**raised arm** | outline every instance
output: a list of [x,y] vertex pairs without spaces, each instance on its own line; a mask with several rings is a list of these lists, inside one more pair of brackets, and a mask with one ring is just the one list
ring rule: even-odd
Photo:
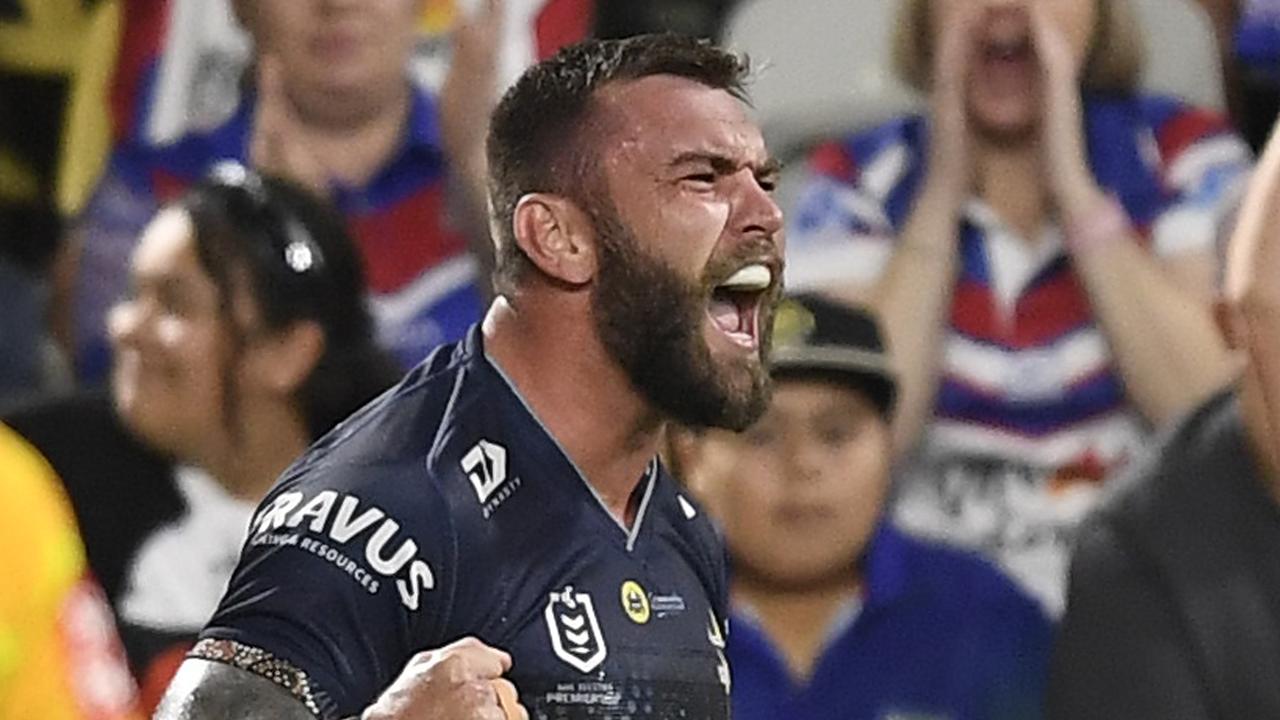
[[[1115,202],[1101,193],[1067,211],[1069,234],[1101,241],[1091,244],[1087,240],[1073,250],[1072,257],[1099,322],[1107,338],[1131,401],[1153,425],[1162,425],[1178,417],[1230,380],[1235,370],[1211,316],[1214,263],[1210,252],[1196,252],[1174,260],[1162,261],[1141,248]],[[1096,222],[1114,214],[1118,219],[1109,225]]]
[[981,9],[972,3],[948,1],[946,29],[936,54],[930,116],[930,137],[927,175],[882,276],[868,293],[847,292],[842,299],[868,302],[879,315],[895,358],[900,392],[893,428],[895,452],[902,453],[914,445],[932,413],[941,365],[941,344],[947,328],[957,272],[961,210],[972,189],[972,158],[965,104],[966,81],[973,34],[972,29]]
[[1204,248],[1163,259],[1142,248],[1123,208],[1099,186],[1088,166],[1083,134],[1083,114],[1076,67],[1064,38],[1052,26],[1043,7],[1033,3],[1032,12],[1035,42],[1043,63],[1046,114],[1042,138],[1048,161],[1049,186],[1063,224],[1067,248],[1098,322],[1106,336],[1130,400],[1152,424],[1161,425],[1177,417],[1229,381],[1235,371],[1211,314],[1216,268],[1211,238],[1204,238]]

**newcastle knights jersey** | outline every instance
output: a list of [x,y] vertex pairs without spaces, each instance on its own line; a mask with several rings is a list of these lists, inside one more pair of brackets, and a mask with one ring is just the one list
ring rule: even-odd
[[618,523],[499,369],[486,357],[478,328],[461,342],[438,350],[396,387],[331,432],[288,470],[256,512],[242,556],[225,596],[191,656],[233,664],[278,682],[322,719],[359,714],[395,678],[412,655],[470,635],[513,655],[512,679],[533,719],[619,718],[727,719],[730,677],[723,650],[727,596],[723,549],[710,524],[654,459],[637,486],[635,521],[629,530]]

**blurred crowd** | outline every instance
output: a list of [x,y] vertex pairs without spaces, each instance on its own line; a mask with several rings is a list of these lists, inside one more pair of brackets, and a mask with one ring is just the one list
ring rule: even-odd
[[1280,109],[1280,0],[14,0],[0,3],[0,492],[0,718],[132,718],[149,714],[226,586],[257,503],[296,455],[443,343],[459,339],[493,297],[484,151],[490,109],[524,66],[582,38],[666,31],[709,37],[750,55],[758,73],[753,105],[783,172],[776,193],[787,217],[787,291],[773,336],[776,391],[765,418],[745,432],[675,431],[666,460],[723,528],[731,556],[734,618],[729,641],[735,718],[1223,718],[1280,716],[1280,472],[1271,447],[1271,376],[1280,381],[1280,335],[1269,344],[1270,293],[1280,302],[1280,249],[1264,239],[1280,213],[1280,148],[1266,145]]

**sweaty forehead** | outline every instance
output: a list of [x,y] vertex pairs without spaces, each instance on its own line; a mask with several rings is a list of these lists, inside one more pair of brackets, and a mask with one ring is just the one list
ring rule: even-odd
[[613,148],[624,154],[640,153],[650,162],[661,163],[687,152],[710,152],[738,159],[745,164],[763,164],[769,159],[758,125],[749,117],[746,105],[726,91],[709,87],[690,79],[671,75],[654,75],[635,80],[617,82],[601,89],[597,96],[605,140],[606,155]]

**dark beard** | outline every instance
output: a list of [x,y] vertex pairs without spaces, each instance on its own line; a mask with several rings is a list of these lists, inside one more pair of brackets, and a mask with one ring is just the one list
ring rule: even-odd
[[760,354],[756,359],[738,358],[717,364],[701,332],[710,293],[707,283],[688,283],[666,264],[642,251],[636,238],[611,208],[598,208],[592,213],[600,250],[600,264],[591,299],[596,326],[606,351],[624,370],[634,388],[664,417],[691,427],[720,427],[737,431],[745,430],[762,415],[769,401],[769,379],[761,358],[766,357],[772,325],[772,303],[766,303],[760,318]]

